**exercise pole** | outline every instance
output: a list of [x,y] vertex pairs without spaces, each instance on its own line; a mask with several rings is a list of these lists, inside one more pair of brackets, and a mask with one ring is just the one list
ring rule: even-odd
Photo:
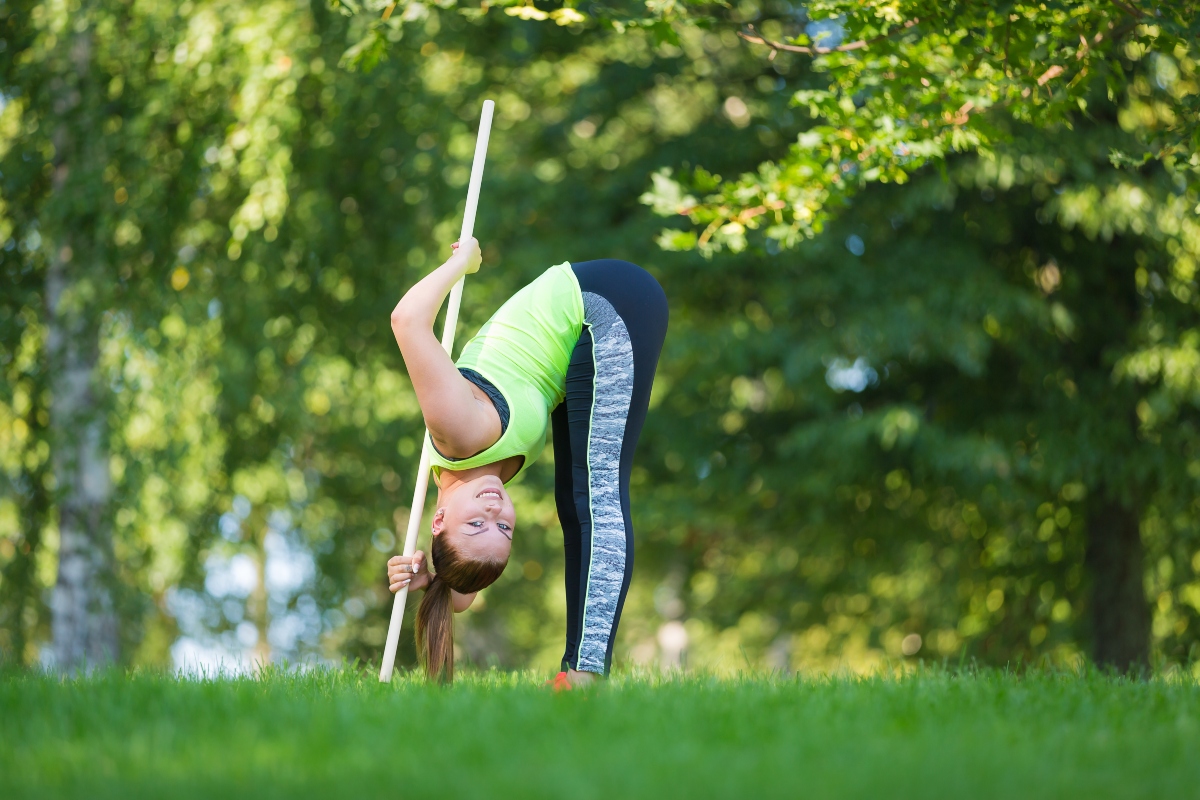
[[[459,241],[471,238],[473,232],[494,107],[493,100],[484,100],[478,135],[470,176],[468,192]],[[429,437],[427,429],[424,438],[402,555],[411,556],[415,552],[425,503],[431,466]],[[380,682],[390,682],[407,599],[408,587],[404,586],[395,595],[380,673]],[[445,351],[451,355],[454,341],[465,276],[452,287],[441,342]],[[427,561],[426,570],[431,565]]]

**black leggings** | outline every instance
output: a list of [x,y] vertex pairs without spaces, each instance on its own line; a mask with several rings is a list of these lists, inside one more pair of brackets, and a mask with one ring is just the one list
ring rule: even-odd
[[633,533],[630,514],[629,483],[633,457],[648,408],[655,370],[667,329],[668,311],[665,294],[656,280],[639,266],[620,260],[605,259],[572,264],[583,294],[586,319],[567,371],[565,400],[552,412],[556,504],[563,532],[566,569],[567,631],[563,669],[608,673],[616,631],[633,570]]

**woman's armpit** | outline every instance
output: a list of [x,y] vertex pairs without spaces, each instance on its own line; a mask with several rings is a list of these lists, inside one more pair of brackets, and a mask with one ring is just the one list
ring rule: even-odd
[[438,452],[444,457],[459,460],[471,457],[488,448],[499,438],[500,426],[499,417],[487,396],[477,387],[461,375],[457,375],[458,384],[451,389],[447,386],[429,409],[422,408],[424,418],[432,440]]

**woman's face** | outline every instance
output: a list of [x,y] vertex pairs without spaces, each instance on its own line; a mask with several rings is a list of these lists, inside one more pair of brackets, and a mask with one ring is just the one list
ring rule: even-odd
[[434,535],[450,536],[456,549],[475,558],[508,559],[515,524],[515,511],[512,501],[499,478],[489,474],[457,485],[441,495],[439,508],[434,518],[432,528]]

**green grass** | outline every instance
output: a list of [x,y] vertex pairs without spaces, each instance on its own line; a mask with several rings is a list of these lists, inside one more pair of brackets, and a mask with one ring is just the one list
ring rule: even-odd
[[1125,681],[1097,675],[931,672],[903,678],[774,679],[616,678],[593,692],[554,695],[531,677],[496,673],[468,676],[446,689],[407,679],[382,687],[367,674],[337,671],[305,674],[269,673],[261,679],[181,680],[166,676],[107,674],[69,680],[17,673],[0,677],[0,797],[304,798],[705,798],[777,797],[798,798],[1107,798],[1200,796],[1200,685],[1190,680]]

